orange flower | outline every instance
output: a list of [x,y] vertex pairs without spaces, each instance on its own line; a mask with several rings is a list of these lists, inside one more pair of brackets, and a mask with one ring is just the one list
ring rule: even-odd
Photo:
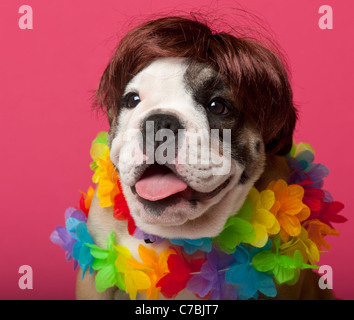
[[285,181],[280,179],[281,180],[273,181],[268,185],[267,189],[272,190],[275,195],[275,202],[273,206],[270,210],[276,217],[281,227],[280,234],[281,237],[284,242],[288,241],[290,235],[294,237],[300,235],[301,229],[301,222],[307,219],[310,215],[310,210],[302,201],[304,194],[304,189],[299,185],[288,185]]
[[326,224],[316,219],[308,221],[304,224],[304,226],[308,232],[309,239],[310,239],[315,243],[319,250],[323,245],[327,250],[331,248],[330,244],[325,241],[324,238],[327,235],[334,235],[338,236],[339,234],[338,230],[333,229]]
[[91,186],[90,186],[87,192],[88,193],[85,193],[81,191],[80,204],[80,208],[85,214],[87,218],[91,204],[95,191]]

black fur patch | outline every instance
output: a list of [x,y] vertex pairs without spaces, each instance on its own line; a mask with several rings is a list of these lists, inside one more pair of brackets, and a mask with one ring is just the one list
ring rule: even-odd
[[[220,136],[219,137],[221,143],[222,141],[223,129],[231,129],[231,144],[232,142],[231,154],[232,158],[245,167],[253,160],[248,146],[242,139],[245,126],[245,121],[243,115],[237,107],[237,102],[233,99],[231,90],[226,82],[218,76],[217,72],[202,63],[197,63],[193,62],[188,67],[184,75],[184,80],[187,90],[192,96],[197,103],[197,107],[205,113],[208,119],[210,129],[219,129]],[[214,100],[218,100],[223,102],[228,109],[228,113],[226,114],[217,115],[210,112],[207,109],[208,104]]]

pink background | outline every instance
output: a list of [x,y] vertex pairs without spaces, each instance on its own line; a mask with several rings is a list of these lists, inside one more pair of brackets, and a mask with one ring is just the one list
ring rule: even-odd
[[[126,2],[114,0],[71,0],[34,1],[1,0],[0,5],[0,96],[1,178],[0,191],[1,199],[0,242],[1,250],[0,299],[74,299],[75,276],[72,263],[66,263],[63,250],[49,242],[49,236],[56,225],[63,224],[65,208],[78,204],[79,190],[87,190],[91,178],[89,150],[91,142],[98,131],[108,129],[106,118],[91,111],[90,104],[92,94],[120,36],[129,29],[129,23],[136,24],[135,16],[142,20],[147,13],[174,12],[175,8],[188,11],[190,7],[183,1],[131,0]],[[345,203],[344,215],[350,219],[345,225],[336,225],[342,236],[326,238],[332,245],[332,251],[323,254],[320,263],[331,265],[334,273],[333,285],[338,298],[354,299],[353,246],[352,231],[354,223],[351,213],[353,209],[353,170],[351,165],[353,128],[353,26],[354,2],[350,0],[333,1],[313,0],[245,0],[237,2],[246,9],[261,16],[271,27],[278,41],[287,54],[291,66],[294,95],[300,111],[300,120],[297,127],[296,140],[310,142],[316,150],[317,161],[327,165],[331,172],[324,185],[337,200]],[[318,28],[319,8],[323,4],[331,5],[334,13],[334,30],[324,30]],[[24,4],[32,5],[34,30],[20,30],[18,26],[19,7]],[[18,288],[19,267],[26,264],[34,268],[33,290],[22,290]],[[193,1],[193,8],[215,9],[225,7],[238,7],[235,1],[200,1]]]

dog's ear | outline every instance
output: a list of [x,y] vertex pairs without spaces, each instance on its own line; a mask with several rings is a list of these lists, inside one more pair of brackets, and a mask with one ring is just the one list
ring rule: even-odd
[[251,116],[257,127],[261,131],[265,145],[267,154],[285,155],[290,151],[292,144],[294,131],[297,119],[297,111],[293,103],[293,95],[286,67],[280,56],[260,43],[251,41],[245,41],[243,53],[238,54],[244,66],[241,73],[244,74],[243,85],[242,82],[240,90],[244,102],[245,112]]
[[93,107],[106,113],[110,127],[115,120],[118,111],[119,101],[121,93],[119,92],[117,87],[115,84],[117,83],[116,78],[117,78],[115,69],[116,69],[114,65],[117,63],[113,56],[113,58],[108,65],[102,75],[97,89],[95,92],[93,103]]
[[280,156],[287,155],[290,151],[292,147],[293,141],[293,134],[296,123],[297,117],[296,112],[292,112],[286,118],[287,123],[283,125],[283,127],[278,132],[273,139],[269,141],[266,145],[266,152],[271,154],[275,154]]
[[253,105],[257,108],[252,111],[258,114],[257,120],[261,127],[266,150],[267,154],[285,155],[289,153],[293,142],[293,133],[296,125],[297,117],[297,111],[293,102],[293,94],[286,65],[279,55],[259,44],[253,44],[256,48],[256,60],[255,64],[256,72],[261,75],[258,87],[256,91],[259,94],[258,103]]

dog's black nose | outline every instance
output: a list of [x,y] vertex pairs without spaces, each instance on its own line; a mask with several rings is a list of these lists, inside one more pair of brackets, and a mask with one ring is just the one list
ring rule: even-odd
[[154,114],[149,116],[143,121],[142,126],[143,145],[141,145],[141,150],[151,161],[152,153],[153,151],[156,162],[160,163],[159,154],[163,161],[172,161],[177,154],[178,148],[178,139],[179,129],[184,129],[180,121],[176,116],[167,114]]

